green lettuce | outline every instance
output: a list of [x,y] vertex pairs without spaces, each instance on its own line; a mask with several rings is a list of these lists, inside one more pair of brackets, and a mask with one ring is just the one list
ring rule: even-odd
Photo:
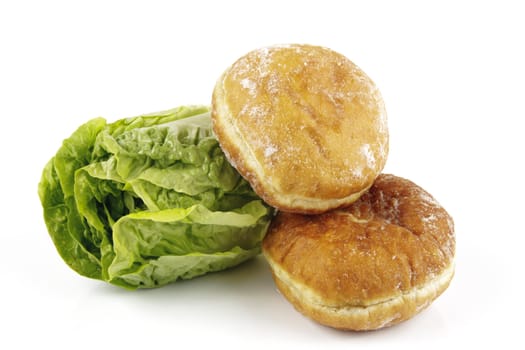
[[72,269],[84,276],[102,280],[129,289],[158,287],[180,279],[187,279],[232,267],[259,254],[273,212],[253,191],[250,186],[227,161],[212,131],[208,107],[189,106],[108,123],[102,118],[93,119],[82,125],[68,138],[44,168],[38,190],[48,231],[59,254]]

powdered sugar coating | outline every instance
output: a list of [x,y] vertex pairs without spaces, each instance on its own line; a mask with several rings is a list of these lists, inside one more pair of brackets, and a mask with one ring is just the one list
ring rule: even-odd
[[254,96],[256,93],[256,87],[257,89],[256,83],[248,78],[245,78],[241,80],[241,83],[242,87],[249,90],[250,95]]
[[265,157],[269,157],[274,154],[278,150],[276,146],[272,145],[268,145],[270,146],[267,146],[264,152]]
[[374,153],[373,153],[369,144],[363,144],[360,149],[360,150],[366,161],[368,167],[373,168],[376,166],[376,159]]
[[[353,215],[357,220],[366,220],[367,224],[373,221],[379,223],[382,230],[389,230],[386,225],[394,225],[408,229],[417,236],[426,237],[433,237],[440,246],[440,253],[449,260],[454,256],[455,242],[454,224],[452,218],[440,204],[427,192],[420,187],[407,180],[387,174],[381,174],[377,179],[371,189],[350,206],[340,211]],[[432,273],[430,266],[427,273]]]

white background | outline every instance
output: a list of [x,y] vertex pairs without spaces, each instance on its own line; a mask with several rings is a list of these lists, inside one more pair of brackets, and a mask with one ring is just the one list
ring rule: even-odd
[[[159,2],[69,1],[0,1],[0,174],[1,198],[0,349],[21,349],[29,345],[60,349],[221,348],[352,348],[448,348],[459,344],[471,348],[484,345],[523,348],[523,295],[524,193],[522,176],[525,99],[524,12],[517,1],[437,1],[433,3],[418,1],[263,1],[254,2],[202,1]],[[99,115],[110,121],[191,103],[209,103],[215,81],[225,68],[248,51],[266,45],[295,42],[322,45],[340,51],[361,67],[377,83],[386,101],[391,138],[389,159],[385,171],[413,180],[433,194],[455,219],[457,238],[457,273],[449,289],[429,308],[408,322],[385,330],[365,333],[340,332],[320,326],[297,313],[277,292],[262,256],[235,269],[158,289],[131,292],[78,276],[62,262],[46,232],[36,188],[44,165],[77,126]]]

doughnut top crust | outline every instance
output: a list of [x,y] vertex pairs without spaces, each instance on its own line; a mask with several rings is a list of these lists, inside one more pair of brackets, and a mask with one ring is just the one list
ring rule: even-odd
[[[428,193],[410,181],[395,176],[382,174],[377,179],[372,187],[349,207],[313,216],[280,212],[272,223],[270,230],[263,242],[263,251],[274,271],[279,270],[289,280],[280,282],[295,290],[301,290],[302,296],[326,308],[355,307],[365,308],[397,299],[414,301],[415,290],[423,291],[430,286],[434,298],[447,287],[453,274],[453,260],[455,252],[455,239],[452,219],[441,205]],[[421,308],[429,304],[431,300],[422,300],[410,307],[414,310],[399,309],[407,314],[401,315],[406,319]],[[366,317],[376,317],[377,325],[382,323],[380,319],[387,312],[383,309],[377,316],[368,311]],[[399,314],[390,316],[402,320]],[[421,291],[418,295],[428,295]]]
[[212,107],[212,119],[216,135],[229,160],[250,183],[259,196],[271,205],[285,211],[304,213],[318,213],[353,202],[370,186],[384,167],[388,152],[388,136],[387,119],[383,100],[378,89],[367,75],[346,57],[327,48],[315,46],[294,44],[268,47],[252,51],[238,60],[224,72],[214,88]]

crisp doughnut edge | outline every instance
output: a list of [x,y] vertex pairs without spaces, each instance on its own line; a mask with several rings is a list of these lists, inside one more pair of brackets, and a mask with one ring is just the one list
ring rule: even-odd
[[266,203],[280,210],[288,212],[306,214],[317,214],[348,205],[354,202],[373,185],[373,181],[367,186],[358,192],[342,198],[322,199],[293,195],[288,195],[277,190],[272,182],[271,177],[267,176],[257,160],[253,151],[245,140],[240,131],[236,128],[230,111],[225,100],[225,91],[223,83],[229,71],[228,68],[218,80],[213,93],[212,102],[212,127],[221,147],[230,163],[250,184],[254,190]]
[[289,302],[302,314],[323,325],[343,330],[362,331],[375,330],[394,325],[411,318],[427,307],[447,289],[455,273],[455,265],[453,261],[440,273],[423,285],[414,287],[409,291],[387,299],[382,300],[368,306],[352,305],[342,305],[338,307],[325,305],[321,296],[309,287],[301,283],[295,282],[287,272],[283,269],[263,251],[271,269],[273,278],[278,289]]

